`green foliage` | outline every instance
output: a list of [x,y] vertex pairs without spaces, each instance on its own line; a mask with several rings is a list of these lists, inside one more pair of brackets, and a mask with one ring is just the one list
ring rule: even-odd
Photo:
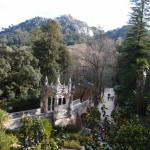
[[56,133],[54,134],[65,133],[77,133],[80,129],[73,124],[69,124],[63,127],[59,126],[54,126],[53,128]]
[[32,147],[32,146],[34,147],[40,145],[41,145],[42,150],[43,149],[47,147],[47,146],[49,147],[50,138],[51,132],[52,129],[48,120],[46,119],[41,119],[36,117],[34,118],[30,118],[26,116],[25,117],[21,119],[20,124],[21,122],[21,126],[19,130],[20,134],[19,132],[19,140],[21,143],[22,147],[26,148],[28,147]]
[[6,134],[5,131],[5,130],[0,129],[0,149],[3,150],[10,150],[13,146],[13,148],[17,147],[17,143],[18,141],[16,137],[10,134]]
[[81,130],[81,132],[80,130],[76,136],[78,139],[76,140],[79,140],[80,144],[83,146],[87,145],[85,144],[93,140],[93,138],[91,134],[89,133],[84,132],[86,131]]
[[0,129],[4,128],[4,125],[9,122],[10,118],[11,119],[7,112],[1,109],[0,110]]
[[66,140],[68,141],[64,141],[64,148],[70,149],[74,149],[79,150],[81,149],[80,143],[78,141],[72,140],[70,141]]
[[69,124],[63,127],[64,132],[69,133],[77,133],[80,129],[74,125],[73,124]]
[[138,117],[139,116],[135,116],[130,119],[127,120],[125,117],[125,119],[121,118],[119,113],[117,113],[114,115],[115,121],[116,119],[116,124],[114,124],[113,130],[107,133],[107,141],[113,149],[118,149],[122,150],[131,149],[135,149],[139,150],[143,149],[149,149],[150,147],[149,140],[148,140],[150,137],[150,128],[148,123],[144,124],[141,124],[141,122]]
[[14,25],[8,27],[10,28],[4,28],[2,32],[0,32],[0,43],[6,44],[7,45],[11,47],[12,47],[13,50],[15,50],[23,46],[26,46],[30,45],[30,38],[31,34],[30,33],[35,27],[44,25],[45,23],[46,25],[47,19],[39,17],[35,17],[35,18],[28,20],[26,20],[26,21],[14,26]]
[[5,97],[7,100],[12,100],[25,99],[30,97],[31,96],[38,96],[39,94],[39,87],[40,89],[39,83],[41,78],[41,74],[38,65],[38,60],[34,57],[30,51],[18,51],[20,50],[13,51],[9,51],[2,47],[0,55],[0,57],[2,60],[0,64],[1,65],[0,72],[0,84],[1,96],[4,100]]
[[89,110],[89,112],[86,117],[86,121],[89,128],[93,130],[96,126],[98,121],[100,120],[100,117],[101,115],[97,107],[91,107]]
[[17,145],[18,139],[14,135],[6,133],[5,130],[5,124],[9,123],[9,122],[11,118],[6,111],[5,111],[1,109],[0,110],[0,149],[3,150],[9,150],[11,146],[12,147],[17,147]]
[[44,77],[47,76],[48,76],[49,80],[54,82],[56,78],[56,74],[57,70],[61,70],[61,72],[65,72],[67,69],[69,65],[70,61],[69,53],[64,45],[61,44],[60,37],[60,30],[59,26],[56,21],[50,20],[49,21],[45,26],[44,26],[39,29],[40,35],[37,32],[37,36],[38,36],[34,42],[33,43],[33,47],[34,55],[38,60],[39,58],[39,65],[41,69],[41,72]]
[[115,117],[115,112],[118,111],[121,115],[123,117],[130,117],[130,116],[133,112],[133,110],[131,106],[125,106],[121,107],[117,107],[112,113],[112,117]]
[[[103,122],[100,126],[98,121],[96,124],[97,128],[95,127],[92,131],[92,140],[86,142],[85,143],[83,139],[83,144],[84,144],[87,150],[89,150],[92,148],[96,150],[103,149],[125,150],[129,150],[130,149],[135,150],[133,149],[140,150],[144,150],[150,149],[150,145],[149,141],[150,137],[149,115],[150,114],[149,107],[147,109],[147,119],[149,120],[142,120],[136,115],[129,118],[131,119],[128,119],[118,112],[120,111],[116,111],[114,114],[114,121],[112,122],[103,120],[105,121]],[[104,116],[105,118],[106,114],[104,114]]]
[[107,31],[106,34],[109,38],[110,37],[116,41],[119,37],[122,37],[124,39],[127,32],[128,32],[129,26],[128,25],[124,25],[126,26],[121,26],[123,27],[119,28],[109,31]]
[[[14,50],[26,46],[31,46],[33,38],[35,39],[35,34],[34,34],[37,30],[38,29],[35,29],[47,24],[46,23],[50,20],[48,18],[36,17],[31,19],[30,19],[17,25],[12,25],[7,28],[3,28],[3,30],[4,31],[0,32],[0,44],[6,44],[6,45],[11,47]],[[73,18],[72,16],[68,15],[63,15],[54,19],[60,24],[61,28],[61,32],[63,36],[62,38],[62,42],[67,45],[71,45],[83,43],[86,41],[87,41],[87,37],[89,34],[89,33],[93,32],[93,37],[96,38],[101,36],[104,32],[104,31],[99,28],[95,27],[90,27],[85,23],[79,20]]]
[[[58,20],[61,26],[61,31],[63,35],[63,40],[61,41],[67,45],[73,45],[74,43],[81,44],[79,43],[83,43],[87,40],[86,37],[88,34],[88,32],[89,30],[94,31],[94,29],[90,27],[85,23],[79,20],[75,19],[70,15],[62,15],[61,17],[57,17],[56,20]],[[99,31],[97,27],[96,29]],[[97,31],[95,34],[98,33]]]
[[19,101],[15,101],[9,105],[13,106],[13,109],[11,110],[7,110],[10,112],[15,112],[27,110],[40,108],[40,100],[42,99],[38,98],[36,98],[32,97],[34,98],[30,97],[32,98],[17,100]]
[[[147,29],[148,21],[150,17],[149,12],[149,5],[150,1],[148,0],[143,1],[139,0],[133,1],[131,0],[131,1],[133,5],[132,9],[133,11],[131,14],[129,23],[130,27],[128,32],[126,36],[124,46],[122,51],[120,54],[118,65],[118,73],[119,85],[117,89],[118,91],[118,101],[121,106],[125,106],[124,101],[125,103],[128,99],[133,100],[133,111],[131,112],[135,112],[145,114],[148,103],[144,98],[146,94],[145,92],[146,90],[145,85],[147,84],[148,80],[147,80],[149,75],[148,73],[149,63],[149,55],[150,49],[149,42],[150,38],[149,38]],[[148,76],[145,76],[146,73]]]

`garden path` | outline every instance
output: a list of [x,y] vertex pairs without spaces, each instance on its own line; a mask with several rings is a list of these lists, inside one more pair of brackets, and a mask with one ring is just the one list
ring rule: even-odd
[[[114,92],[113,88],[105,88],[104,95],[104,99],[103,97],[104,102],[99,104],[98,109],[99,107],[99,109],[101,113],[101,108],[103,105],[104,104],[107,109],[106,111],[106,115],[110,116],[109,117],[110,120],[111,118],[111,112],[113,111],[114,107],[115,96],[115,92]],[[110,94],[110,98],[108,100],[108,94]],[[101,117],[102,120],[105,118]],[[114,97],[113,101],[112,98],[112,97]]]

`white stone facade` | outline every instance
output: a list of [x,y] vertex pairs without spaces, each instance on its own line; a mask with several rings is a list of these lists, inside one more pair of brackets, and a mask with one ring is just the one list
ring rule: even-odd
[[42,113],[55,112],[69,113],[69,112],[71,109],[72,102],[71,85],[71,79],[70,77],[69,82],[67,86],[60,83],[60,76],[58,72],[57,79],[57,80],[55,84],[50,84],[49,85],[48,80],[46,76],[45,83],[43,89],[43,96],[41,100],[41,109]]

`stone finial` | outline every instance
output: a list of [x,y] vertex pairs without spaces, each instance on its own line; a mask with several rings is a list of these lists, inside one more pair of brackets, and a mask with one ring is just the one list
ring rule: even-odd
[[60,85],[60,71],[58,71],[57,74],[57,79],[56,84]]
[[73,82],[71,80],[71,76],[69,79],[69,83]]
[[68,85],[69,91],[71,91],[72,85],[71,77],[70,76]]
[[45,86],[48,85],[48,77],[46,75],[44,84]]

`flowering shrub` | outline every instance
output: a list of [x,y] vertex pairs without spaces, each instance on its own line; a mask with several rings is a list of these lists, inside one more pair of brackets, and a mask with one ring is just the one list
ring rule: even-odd
[[[115,117],[116,122],[117,123],[113,125],[113,130],[112,130],[107,133],[107,137],[106,139],[107,141],[111,146],[114,150],[120,149],[118,150],[129,150],[127,149],[136,150],[146,150],[150,149],[150,141],[149,143],[150,135],[150,126],[148,122],[148,120],[146,123],[142,124],[138,116],[136,115],[130,119],[123,118],[119,117],[120,115],[116,113],[116,119]],[[146,114],[149,115],[149,113]],[[150,117],[148,116],[147,116],[148,118]]]
[[32,118],[28,117],[29,116],[25,116],[21,119],[20,124],[21,122],[21,126],[19,130],[19,135],[20,135],[19,137],[20,143],[23,148],[34,147],[40,145],[41,145],[42,148],[47,147],[45,146],[49,145],[49,141],[52,128],[51,127],[48,120],[46,119],[41,119],[36,117]]

